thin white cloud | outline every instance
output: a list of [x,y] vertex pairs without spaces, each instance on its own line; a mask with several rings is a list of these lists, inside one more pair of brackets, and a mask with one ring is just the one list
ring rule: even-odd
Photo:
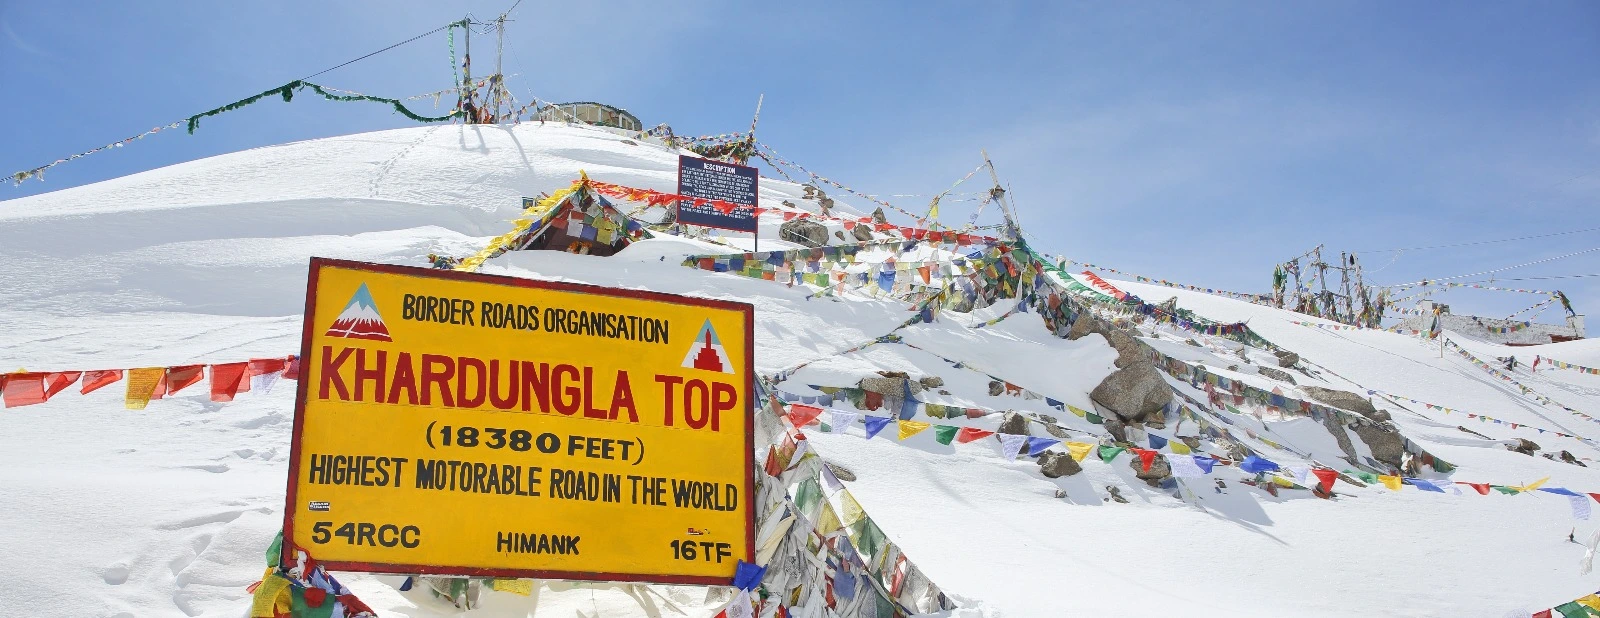
[[0,30],[13,45],[22,51],[39,56],[50,57],[51,55],[46,51],[33,46],[29,44],[25,41],[12,29],[7,21],[0,19]]

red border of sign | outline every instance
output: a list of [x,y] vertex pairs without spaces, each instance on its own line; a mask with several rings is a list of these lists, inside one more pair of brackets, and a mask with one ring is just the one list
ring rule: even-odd
[[[760,174],[759,169],[754,166],[732,163],[680,154],[680,161],[678,167],[679,192],[682,190],[681,182],[683,166],[682,159],[687,158],[750,169],[756,172],[754,179],[754,189],[757,203],[752,205],[738,205],[756,210],[760,209],[759,202]],[[677,212],[684,200],[679,200],[674,203],[674,220],[683,224],[698,227],[718,229],[759,235],[760,212],[753,212],[752,219],[757,227],[754,231],[716,225],[708,225],[697,223],[682,223],[679,217],[681,213]]]
[[[281,565],[295,565],[293,526],[296,485],[300,472],[300,448],[309,379],[305,363],[311,362],[310,344],[315,324],[315,294],[321,268],[329,267],[440,279],[470,281],[625,298],[640,299],[737,311],[745,314],[746,399],[750,404],[745,407],[745,516],[747,553],[742,559],[753,564],[755,548],[754,421],[755,392],[754,385],[754,307],[750,304],[640,290],[617,289],[583,284],[525,279],[513,277],[312,257],[310,261],[300,356],[302,367],[297,389],[284,517]],[[520,577],[591,581],[611,581],[699,585],[732,585],[732,577],[682,576],[460,567],[446,567],[426,565],[322,561],[318,564],[331,570],[390,573],[412,573],[498,577]]]

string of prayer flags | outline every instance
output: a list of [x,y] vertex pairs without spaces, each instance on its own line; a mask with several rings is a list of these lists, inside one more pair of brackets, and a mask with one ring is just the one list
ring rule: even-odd
[[143,410],[150,401],[172,395],[205,379],[209,368],[211,400],[221,402],[231,402],[238,393],[252,391],[252,381],[263,382],[267,390],[280,377],[298,380],[298,361],[292,357],[264,359],[209,365],[200,364],[165,367],[48,372],[22,372],[0,375],[0,396],[6,408],[44,403],[73,385],[80,384],[79,393],[86,395],[128,378],[127,390],[124,396],[125,409]]
[[1558,368],[1573,370],[1592,375],[1600,375],[1600,368],[1592,368],[1553,359],[1537,355],[1533,367],[1536,369],[1541,360],[1542,361]]

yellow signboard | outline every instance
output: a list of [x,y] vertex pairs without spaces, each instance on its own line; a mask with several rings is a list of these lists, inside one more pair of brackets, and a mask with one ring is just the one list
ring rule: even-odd
[[334,570],[713,584],[730,584],[738,560],[753,560],[752,314],[751,305],[638,291],[315,258],[311,264],[287,498],[283,562],[293,565],[299,549]]

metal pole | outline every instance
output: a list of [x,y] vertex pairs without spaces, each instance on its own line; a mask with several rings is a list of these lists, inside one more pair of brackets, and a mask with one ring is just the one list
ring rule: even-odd
[[[1008,224],[1009,231],[1014,232],[1012,240],[1020,233],[1020,227],[1006,191],[1001,190],[998,200]],[[979,149],[990,174],[994,187],[1000,190],[1001,186],[996,170],[985,149]]]

